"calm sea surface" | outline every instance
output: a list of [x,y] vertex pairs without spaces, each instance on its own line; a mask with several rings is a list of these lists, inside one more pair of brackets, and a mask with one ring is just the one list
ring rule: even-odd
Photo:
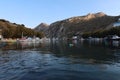
[[118,41],[90,41],[92,40],[86,41],[79,41],[73,40],[75,41],[58,41],[54,42],[34,43],[28,43],[24,42],[20,43],[0,43],[0,80],[120,80],[120,42]]

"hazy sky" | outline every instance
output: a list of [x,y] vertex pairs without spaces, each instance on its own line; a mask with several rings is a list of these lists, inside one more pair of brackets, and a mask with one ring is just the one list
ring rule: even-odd
[[28,27],[33,28],[42,22],[48,23],[49,24],[56,21],[65,19],[71,17],[76,16],[80,16],[85,15],[89,13],[92,13],[103,12],[109,15],[120,15],[120,0],[1,0],[0,3],[0,19],[4,19],[9,20],[9,21],[15,23],[13,22],[20,24],[24,24]]

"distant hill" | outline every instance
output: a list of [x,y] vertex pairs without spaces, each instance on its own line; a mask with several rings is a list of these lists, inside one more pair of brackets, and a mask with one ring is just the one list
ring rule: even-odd
[[23,32],[24,35],[22,36],[26,36],[33,37],[35,34],[35,36],[42,37],[43,34],[41,32],[37,32],[32,29],[25,27],[25,25],[24,24],[20,24],[12,23],[4,19],[0,19],[0,29],[2,30],[2,34],[4,38],[21,38]]
[[45,23],[41,23],[36,27],[35,26],[34,30],[39,32],[39,31],[44,33],[45,35],[48,30],[49,26],[49,25]]
[[51,24],[50,25],[47,32],[45,33],[49,34],[46,36],[53,38],[59,38],[70,37],[75,35],[79,35],[83,34],[87,32],[93,32],[98,30],[102,30],[111,29],[109,28],[113,27],[113,23],[117,21],[120,16],[109,16],[101,12],[97,13],[94,13],[96,14],[90,13],[84,16],[80,16],[74,17],[59,21],[55,22]]

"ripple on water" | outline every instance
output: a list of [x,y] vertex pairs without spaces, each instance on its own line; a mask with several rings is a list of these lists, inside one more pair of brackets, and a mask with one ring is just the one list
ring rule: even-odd
[[[40,51],[42,50],[40,46],[39,50],[38,48],[31,49],[13,50],[1,51],[0,54],[0,80],[57,80],[55,79],[60,80],[119,80],[120,73],[119,60],[120,62],[119,54],[120,52],[119,51],[116,53],[112,53],[115,51],[112,51],[109,49],[101,47],[95,46],[97,47],[88,45],[87,46],[82,44],[76,46],[76,45],[69,47],[64,44],[58,44],[54,46],[53,45],[45,48],[43,50],[45,51]],[[52,53],[48,51],[50,47],[53,49],[51,49]]]

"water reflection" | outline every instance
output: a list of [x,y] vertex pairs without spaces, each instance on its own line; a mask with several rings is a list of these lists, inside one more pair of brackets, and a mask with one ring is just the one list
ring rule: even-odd
[[120,70],[120,58],[119,41],[103,41],[85,40],[73,40],[69,41],[54,41],[42,43],[27,43],[23,42],[19,43],[0,43],[2,44],[0,47],[1,51],[0,52],[0,80],[52,80],[56,79],[61,80],[106,80],[119,80]]
[[[76,58],[81,59],[83,59],[87,61],[89,62],[87,63],[110,63],[112,64],[114,62],[118,62],[119,58],[118,60],[117,57],[115,55],[116,50],[112,50],[112,49],[107,46],[109,45],[105,45],[104,47],[104,43],[100,43],[102,42],[98,43],[94,42],[82,41],[83,42],[79,41],[71,41],[67,42],[60,42],[56,43],[58,42],[51,43],[51,47],[50,48],[52,49],[50,49],[55,55],[61,57],[59,56],[64,57],[68,57],[78,59]],[[111,45],[112,47],[115,45]],[[118,49],[117,51],[119,51]]]
[[16,50],[29,49],[34,49],[41,46],[40,44],[42,43],[38,43],[24,42],[1,42],[0,45],[0,49],[3,50]]

